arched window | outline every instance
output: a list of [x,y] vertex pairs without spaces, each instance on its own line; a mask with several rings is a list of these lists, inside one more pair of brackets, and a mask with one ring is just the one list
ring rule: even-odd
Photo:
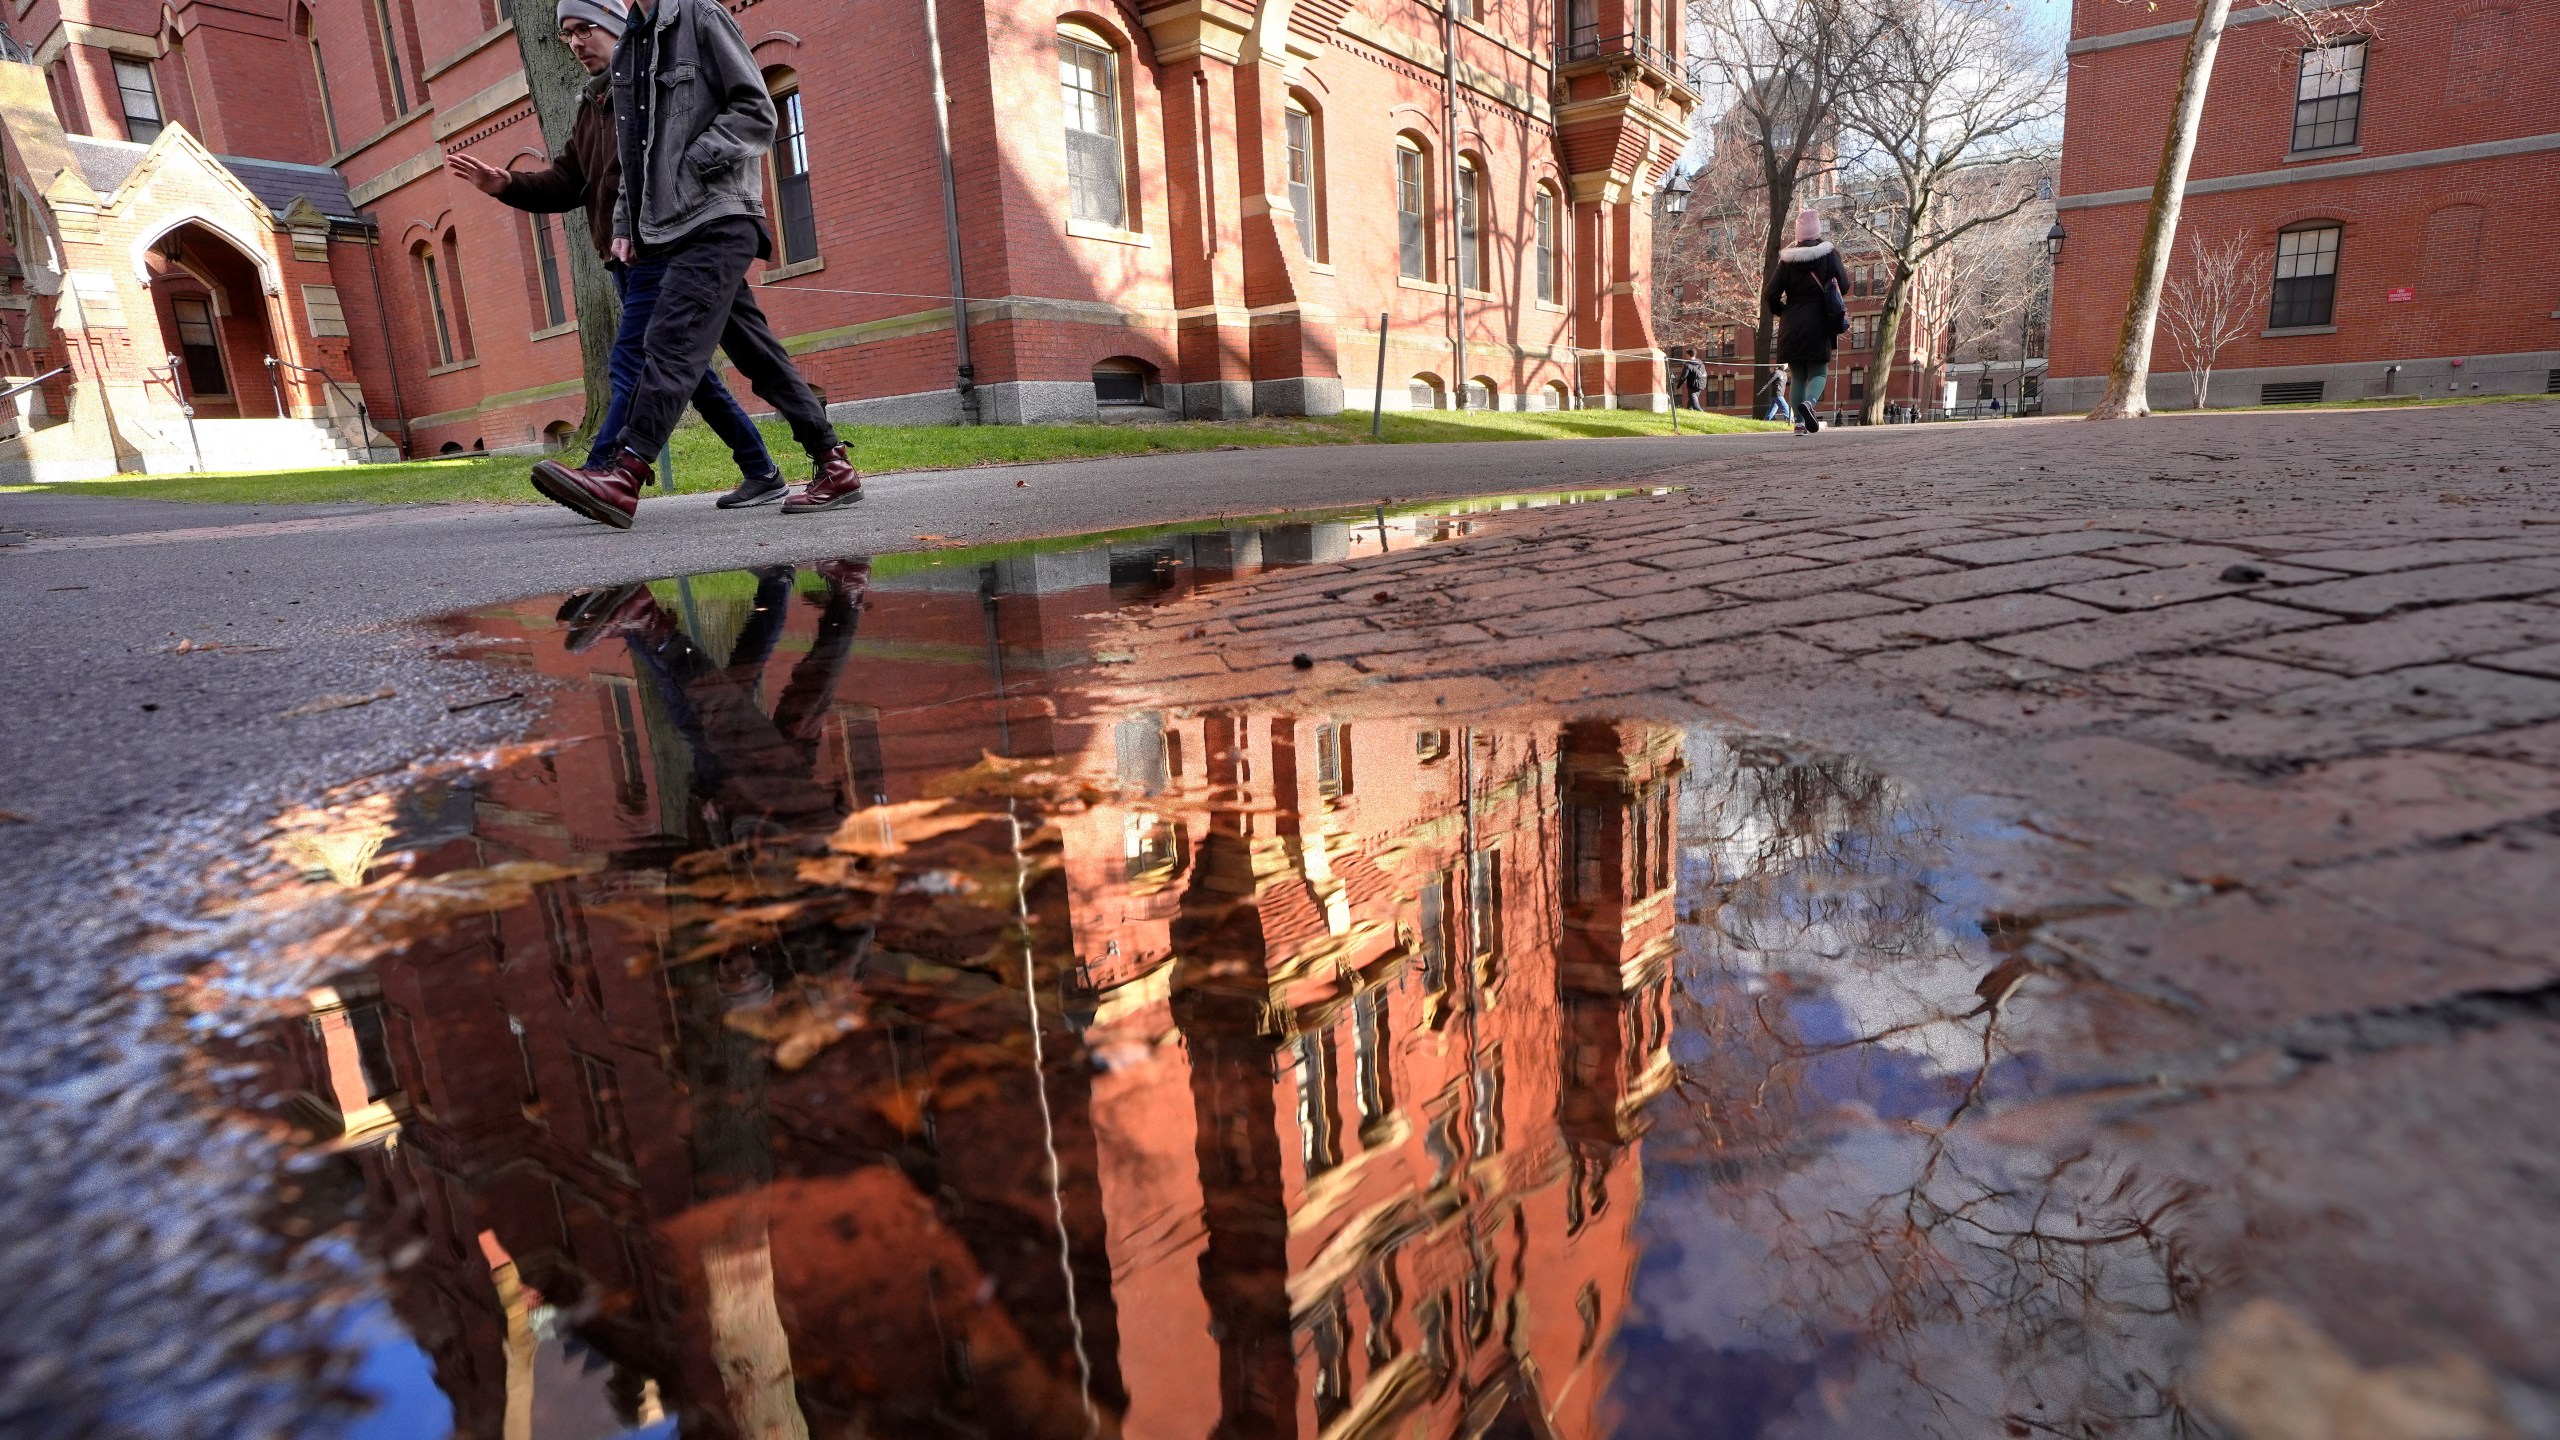
[[1423,281],[1430,276],[1428,218],[1429,170],[1426,154],[1419,140],[1410,134],[1398,135],[1395,154],[1397,215],[1400,277]]
[[1408,383],[1408,408],[1415,410],[1437,410],[1442,408],[1443,384],[1435,375],[1426,373],[1413,376]]
[[1058,40],[1072,219],[1119,228],[1129,228],[1120,104],[1119,54],[1108,37],[1089,26],[1070,22],[1061,26]]
[[777,115],[777,129],[770,153],[780,254],[776,258],[779,265],[797,265],[820,258],[803,94],[795,72],[778,69],[767,76]]
[[1299,230],[1303,252],[1309,260],[1324,261],[1327,252],[1323,175],[1323,139],[1320,118],[1304,95],[1292,91],[1284,115],[1288,196]]
[[1553,381],[1544,388],[1542,395],[1544,409],[1559,411],[1572,409],[1570,391],[1563,381]]
[[436,248],[422,240],[412,247],[411,254],[422,303],[429,317],[426,333],[430,363],[434,367],[453,364],[458,358],[446,312],[443,270]]
[[1460,289],[1472,291],[1484,289],[1484,258],[1481,193],[1482,187],[1478,165],[1474,157],[1462,156],[1457,161],[1456,227],[1458,278]]
[[2270,330],[2331,325],[2342,228],[2336,221],[2320,220],[2296,225],[2279,234],[2271,302]]
[[1097,363],[1092,373],[1096,401],[1099,406],[1145,406],[1153,403],[1155,368],[1133,357],[1114,357]]
[[534,213],[528,215],[532,244],[531,276],[538,329],[546,329],[565,325],[570,317],[568,276],[558,217],[552,214]]
[[1536,299],[1548,303],[1557,303],[1560,269],[1560,206],[1557,194],[1552,187],[1541,183],[1534,197],[1535,269]]
[[404,42],[394,15],[393,0],[371,0],[381,45],[387,94],[394,119],[408,112],[411,102],[410,68],[404,61]]
[[1498,387],[1490,377],[1480,375],[1469,380],[1464,388],[1464,408],[1479,411],[1491,411],[1499,408],[1500,397]]
[[297,8],[294,30],[305,42],[316,83],[325,133],[330,153],[335,156],[344,149],[324,54],[309,5]]

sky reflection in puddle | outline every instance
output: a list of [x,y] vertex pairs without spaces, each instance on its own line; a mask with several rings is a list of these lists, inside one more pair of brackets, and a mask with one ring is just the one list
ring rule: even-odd
[[288,1230],[353,1225],[407,1338],[376,1345],[368,1437],[441,1433],[427,1373],[462,1435],[573,1440],[605,1436],[1811,1436],[2183,1433],[2167,1389],[2193,1287],[2165,1225],[2188,1198],[1979,1136],[1966,1119],[2038,1090],[2045,1061],[2099,1022],[2078,990],[2010,964],[1983,938],[1962,820],[1856,761],[1699,725],[1571,717],[1476,728],[1438,718],[1102,709],[1089,682],[1113,610],[1274,566],[1426,541],[1464,519],[1375,516],[1372,542],[1343,522],[1144,536],[1097,547],[823,562],[520,603],[455,620],[472,653],[561,686],[539,743],[425,786],[287,817],[277,849],[306,880],[256,907],[257,955],[225,980],[241,999],[300,996],[310,1008],[248,1042],[273,1105],[332,1153],[288,1197]]

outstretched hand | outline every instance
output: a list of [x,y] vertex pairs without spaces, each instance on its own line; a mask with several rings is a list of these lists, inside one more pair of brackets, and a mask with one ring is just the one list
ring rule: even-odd
[[633,243],[629,237],[616,236],[611,243],[611,252],[614,260],[629,266],[633,261],[634,251]]
[[446,163],[448,170],[456,177],[489,195],[496,196],[505,188],[508,180],[507,172],[465,154],[456,153],[447,156]]

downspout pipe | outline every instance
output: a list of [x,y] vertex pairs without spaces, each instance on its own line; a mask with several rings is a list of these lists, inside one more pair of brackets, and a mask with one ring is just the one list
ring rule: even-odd
[[955,384],[965,424],[983,424],[982,404],[975,382],[971,348],[947,89],[938,24],[938,0],[923,0],[924,25],[929,53],[955,337]]
[[[1444,274],[1448,298],[1444,308],[1452,358],[1449,392],[1454,410],[1464,409],[1466,357],[1464,322],[1463,273],[1460,265],[1459,188],[1458,74],[1456,0],[1441,0],[1444,59],[1444,168],[1447,203],[1448,264]],[[1480,205],[1483,177],[1478,177]]]
[[[376,302],[377,329],[384,349],[384,360],[392,382],[393,394],[393,419],[398,428],[398,449],[404,457],[411,451],[412,441],[400,379],[396,348],[392,344],[387,324],[387,311],[378,263],[381,229],[378,216],[368,213],[358,217],[367,234],[368,266]],[[366,437],[369,460],[370,456],[370,437]]]

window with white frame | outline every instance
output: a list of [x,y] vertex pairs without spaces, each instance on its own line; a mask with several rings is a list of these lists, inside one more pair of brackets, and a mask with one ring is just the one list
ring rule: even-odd
[[2332,222],[2317,222],[2279,234],[2268,328],[2279,329],[2324,326],[2332,323],[2338,259],[2343,229]]
[[1480,182],[1478,168],[1473,160],[1462,157],[1457,162],[1457,214],[1458,278],[1461,290],[1477,290],[1483,288]]
[[147,144],[156,138],[166,126],[150,61],[119,56],[111,63],[122,107],[127,137],[131,141]]
[[1402,278],[1420,280],[1428,278],[1429,270],[1427,221],[1427,167],[1420,146],[1408,137],[1399,137],[1395,158],[1399,257],[1399,273]]
[[1536,194],[1534,204],[1536,295],[1538,300],[1548,303],[1557,302],[1560,269],[1559,240],[1559,207],[1555,191],[1541,185]]
[[536,213],[527,217],[531,224],[539,305],[540,329],[564,325],[569,320],[568,283],[557,218],[553,215]]
[[803,92],[787,71],[776,79],[775,103],[777,127],[771,154],[781,255],[777,257],[781,264],[798,264],[820,258]]
[[1325,226],[1323,214],[1321,133],[1315,114],[1302,101],[1293,95],[1284,114],[1288,197],[1298,226],[1303,252],[1308,259],[1320,261],[1325,258]]
[[2361,37],[2303,50],[2301,58],[2290,150],[2301,152],[2355,145],[2358,141],[2367,45]]
[[1061,28],[1059,39],[1061,93],[1064,109],[1072,218],[1117,228],[1127,228],[1128,217],[1119,96],[1118,54],[1105,36],[1087,27],[1073,25]]

